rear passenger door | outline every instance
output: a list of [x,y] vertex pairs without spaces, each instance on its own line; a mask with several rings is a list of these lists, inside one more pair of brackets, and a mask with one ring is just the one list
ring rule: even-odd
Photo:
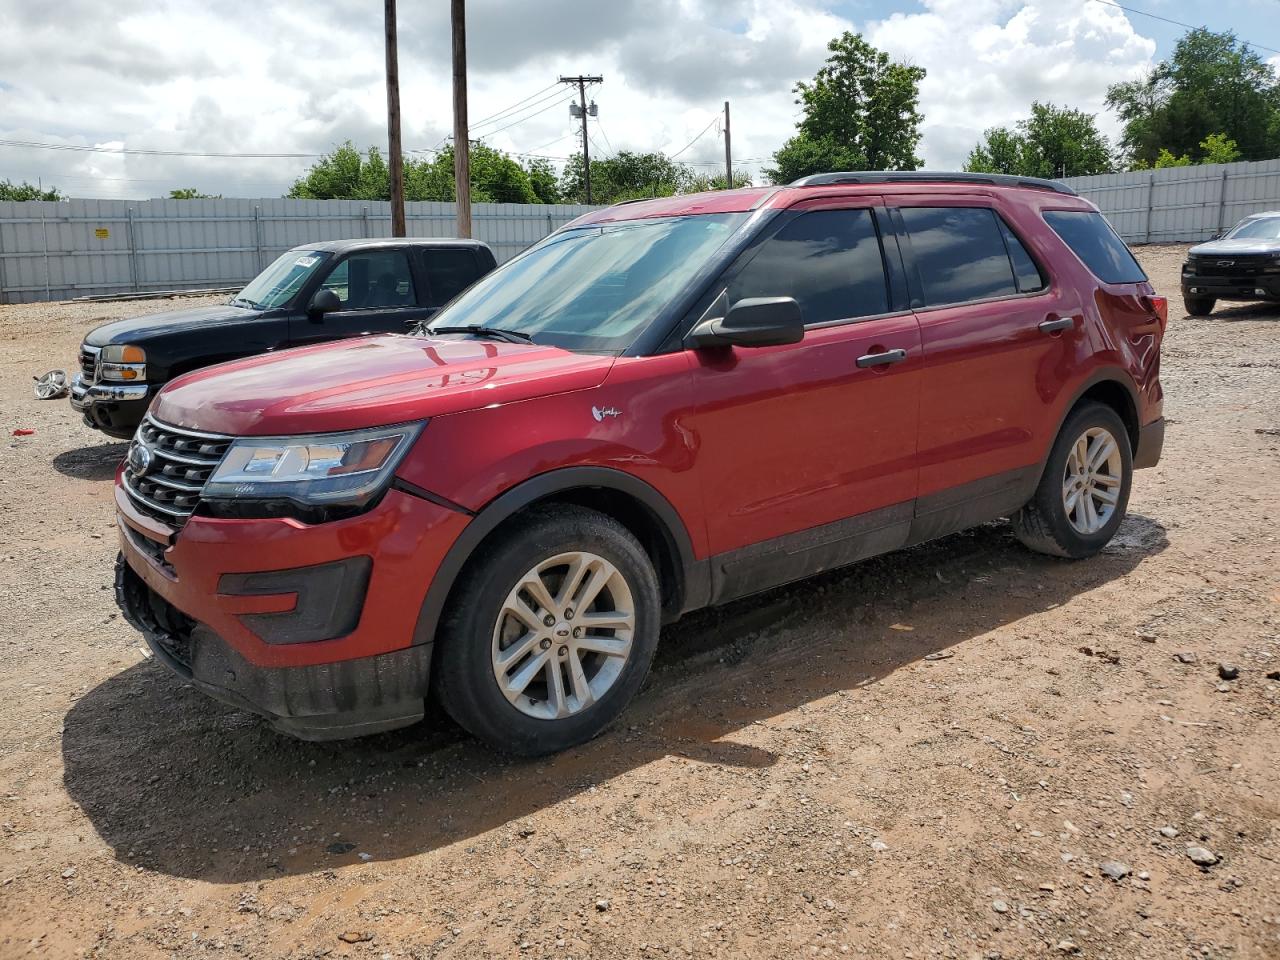
[[434,311],[420,301],[420,286],[411,267],[408,250],[400,247],[378,247],[353,252],[335,262],[321,284],[319,289],[330,289],[337,295],[341,305],[339,309],[322,315],[311,315],[304,312],[291,321],[291,344],[295,346],[374,333],[405,332]]
[[1039,478],[1032,475],[1047,447],[1043,432],[1046,405],[1054,399],[1040,388],[1052,378],[1053,366],[1070,363],[1069,335],[1082,324],[1081,304],[1058,286],[989,197],[917,196],[886,199],[902,245],[915,312],[919,320],[924,352],[919,439],[919,515],[937,514],[938,531],[918,520],[913,539],[1002,514],[1019,506]]
[[476,253],[469,248],[425,246],[417,251],[426,288],[425,302],[433,314],[477,280],[482,272]]
[[899,546],[906,538],[916,480],[915,452],[921,359],[918,325],[906,302],[900,262],[892,235],[888,259],[882,249],[875,198],[862,198],[784,212],[765,238],[744,253],[725,275],[726,305],[751,297],[792,297],[799,303],[807,329],[801,343],[768,347],[692,351],[692,394],[697,400],[698,467],[704,492],[716,600],[724,600]]

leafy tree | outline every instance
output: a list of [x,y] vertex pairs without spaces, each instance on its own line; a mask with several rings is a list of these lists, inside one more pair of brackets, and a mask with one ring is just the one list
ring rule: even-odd
[[1203,153],[1203,162],[1208,164],[1229,163],[1238,160],[1241,155],[1235,140],[1227,137],[1225,133],[1213,133],[1202,140],[1199,145]]
[[194,187],[172,189],[169,194],[169,199],[181,200],[202,199],[222,199],[221,195],[212,195],[200,192]]
[[1125,129],[1119,142],[1134,167],[1153,166],[1164,148],[1175,156],[1187,156],[1198,162],[1205,162],[1210,149],[1203,144],[1213,133],[1235,141],[1239,160],[1269,159],[1280,153],[1280,82],[1275,69],[1229,32],[1218,33],[1201,28],[1189,31],[1178,42],[1172,56],[1156,65],[1144,78],[1109,87],[1106,104],[1118,113]]
[[[720,172],[712,175],[704,173],[693,174],[685,184],[681,192],[690,193],[705,192],[726,189],[727,185],[724,173]],[[735,169],[733,177],[733,188],[749,187],[753,185],[752,176],[744,169]]]
[[561,199],[558,176],[554,167],[548,160],[541,158],[531,158],[524,167],[534,194],[538,197],[538,202],[547,203],[560,203]]
[[19,183],[14,183],[6,179],[0,182],[0,201],[21,201],[34,200],[57,201],[67,199],[56,187],[45,188],[25,182]]
[[974,172],[1006,173],[1049,178],[1112,172],[1113,166],[1110,145],[1097,128],[1095,116],[1081,111],[1033,101],[1030,117],[1017,122],[1014,128],[1000,127],[988,129],[966,159],[964,170]]
[[[693,176],[688,167],[672,160],[661,152],[641,153],[620,151],[611,157],[591,160],[592,203],[606,204],[645,197],[668,196],[684,191]],[[560,192],[567,202],[585,203],[584,163],[582,153],[577,153],[568,160],[561,175]]]
[[774,155],[775,168],[763,171],[772,182],[786,182],[814,173],[838,170],[915,170],[923,161],[914,154],[920,140],[919,85],[926,73],[922,67],[891,61],[888,55],[869,44],[858,34],[846,32],[828,44],[830,55],[811,83],[799,82],[794,88],[803,115],[795,133]]
[[1192,165],[1191,159],[1185,154],[1180,156],[1176,156],[1167,149],[1162,148],[1153,166],[1156,169],[1160,169],[1176,167],[1183,167]]
[[[304,176],[295,182],[288,195],[292,198],[390,200],[390,180],[388,164],[375,146],[362,155],[349,141],[316,162]],[[543,202],[532,186],[528,172],[507,154],[483,144],[474,144],[470,149],[471,197],[473,202],[531,203]],[[407,158],[404,165],[404,184],[406,201],[451,201],[455,199],[453,150],[451,145],[430,158]]]

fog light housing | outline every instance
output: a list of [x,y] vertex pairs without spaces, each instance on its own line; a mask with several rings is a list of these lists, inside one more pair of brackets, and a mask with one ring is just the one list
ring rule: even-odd
[[1255,288],[1254,293],[1255,296],[1264,296],[1264,297],[1268,295],[1268,291],[1262,288]]
[[1190,287],[1189,290],[1190,293],[1195,294],[1199,292],[1199,289],[1196,287]]

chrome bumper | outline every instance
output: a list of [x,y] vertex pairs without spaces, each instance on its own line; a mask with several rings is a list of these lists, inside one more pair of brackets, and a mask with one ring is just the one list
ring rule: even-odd
[[95,403],[145,400],[148,395],[148,384],[109,385],[103,384],[85,385],[82,375],[77,374],[73,379],[70,389],[70,403],[73,409],[83,413]]

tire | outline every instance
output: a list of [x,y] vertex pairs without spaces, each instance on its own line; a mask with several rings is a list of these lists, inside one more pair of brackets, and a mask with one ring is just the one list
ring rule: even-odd
[[[433,681],[436,696],[450,716],[468,732],[500,751],[523,756],[538,756],[563,750],[597,737],[621,714],[647,676],[658,641],[661,605],[657,574],[643,547],[623,525],[603,514],[577,505],[555,504],[533,508],[477,551],[464,570],[443,617]],[[582,617],[616,611],[621,625],[630,613],[630,626],[587,626]],[[578,588],[568,602],[558,603],[575,568]],[[593,586],[598,592],[585,610],[573,610],[573,602],[585,599]],[[542,604],[534,600],[534,576],[544,589]]]
[[[1085,402],[1069,415],[1054,444],[1035,495],[1012,519],[1014,532],[1022,543],[1034,551],[1054,556],[1077,559],[1095,555],[1112,539],[1126,512],[1133,472],[1130,439],[1123,421],[1112,408],[1096,402]],[[1079,457],[1076,444],[1084,441],[1090,458],[1098,458],[1106,449],[1106,444],[1092,445],[1101,440],[1104,432],[1114,441],[1115,450],[1113,456],[1101,457],[1096,472],[1078,472],[1075,466]],[[1068,490],[1068,481],[1074,485],[1074,490]],[[1114,496],[1114,503],[1108,502],[1108,495]]]
[[1216,304],[1216,299],[1211,297],[1190,296],[1184,295],[1183,300],[1186,313],[1193,317],[1205,317],[1211,314]]

